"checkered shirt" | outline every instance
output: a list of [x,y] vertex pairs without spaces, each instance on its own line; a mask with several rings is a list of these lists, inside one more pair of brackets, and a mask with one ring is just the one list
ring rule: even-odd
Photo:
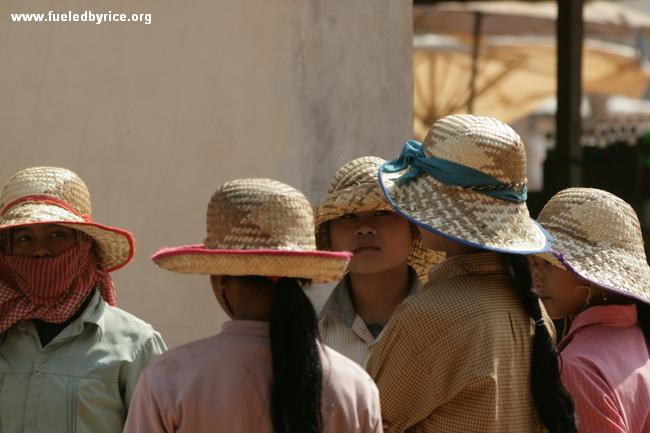
[[453,257],[435,267],[431,272],[429,282],[420,293],[407,299],[395,312],[379,343],[372,350],[367,368],[379,387],[386,432],[503,433],[544,432],[536,413],[530,383],[530,369],[532,349],[532,322],[525,312],[498,254],[487,252]]

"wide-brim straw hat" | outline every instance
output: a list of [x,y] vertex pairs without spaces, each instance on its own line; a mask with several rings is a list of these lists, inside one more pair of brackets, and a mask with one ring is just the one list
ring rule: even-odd
[[[321,249],[331,249],[329,231],[327,222],[338,218],[346,214],[377,210],[393,210],[384,197],[377,181],[377,172],[379,168],[385,161],[379,157],[365,156],[353,160],[347,163],[338,170],[331,182],[326,196],[314,206],[314,210],[317,246]],[[429,270],[444,259],[444,253],[424,248],[419,236],[415,241],[407,263],[416,271],[422,283],[427,281]]]
[[556,266],[566,268],[593,284],[632,298],[650,303],[650,268],[647,262],[641,228],[637,215],[630,205],[618,197],[606,191],[590,188],[570,188],[561,191],[551,198],[540,213],[538,220],[554,237],[551,253],[539,255]]
[[103,225],[93,221],[91,217],[91,200],[87,186],[79,176],[68,169],[55,167],[30,167],[17,172],[5,185],[0,198],[0,231],[36,224],[55,224],[71,228],[87,234],[95,241],[98,258],[103,267],[108,271],[114,271],[124,266],[134,257],[134,239],[129,231],[119,228]]
[[[528,254],[549,250],[549,239],[547,233],[530,216],[525,202],[526,192],[526,159],[524,146],[518,134],[506,124],[494,118],[469,115],[451,115],[441,119],[434,124],[420,148],[421,156],[418,160],[428,164],[429,160],[442,168],[443,174],[435,176],[426,171],[420,171],[411,164],[411,159],[399,159],[383,164],[379,172],[379,178],[383,193],[393,208],[417,225],[446,238],[477,248],[505,253]],[[467,172],[478,179],[490,179],[486,184],[473,184],[457,174]],[[505,193],[516,196],[518,201],[508,200],[494,196]],[[404,160],[407,166],[402,170],[394,171]]]
[[207,214],[207,234],[204,244],[164,248],[151,257],[159,267],[175,272],[197,274],[240,276],[250,275],[309,279],[319,283],[337,281],[342,277],[351,255],[346,252],[317,251],[313,229],[314,225],[312,207],[304,195],[289,185],[271,179],[238,179],[226,183],[216,190],[209,203]]

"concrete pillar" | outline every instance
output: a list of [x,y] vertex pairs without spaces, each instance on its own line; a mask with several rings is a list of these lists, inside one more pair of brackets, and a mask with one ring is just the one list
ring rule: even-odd
[[[206,204],[215,187],[235,177],[272,177],[300,188],[312,199],[321,198],[334,171],[348,160],[368,153],[392,158],[411,134],[411,2],[406,0],[315,0],[271,1],[241,0],[231,2],[151,0],[92,3],[76,0],[46,4],[35,0],[10,0],[0,3],[0,135],[0,182],[27,165],[53,165],[69,167],[87,181],[93,198],[95,220],[133,230],[138,242],[136,259],[131,265],[115,274],[119,305],[156,326],[172,346],[216,332],[224,316],[212,297],[207,277],[178,275],[154,268],[148,256],[161,246],[203,242]],[[11,13],[47,13],[51,9],[56,12],[151,13],[151,23],[11,23]]]

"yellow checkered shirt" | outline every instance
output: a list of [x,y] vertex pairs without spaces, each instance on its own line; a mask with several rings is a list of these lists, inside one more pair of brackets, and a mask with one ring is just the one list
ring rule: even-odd
[[386,432],[504,433],[544,432],[537,416],[530,386],[530,370],[532,347],[532,322],[525,312],[497,253],[487,252],[450,258],[433,269],[428,283],[419,294],[409,297],[395,312],[379,343],[372,349],[367,369],[378,385]]

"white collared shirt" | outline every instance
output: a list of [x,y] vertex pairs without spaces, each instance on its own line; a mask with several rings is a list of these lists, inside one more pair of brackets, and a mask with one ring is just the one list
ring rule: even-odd
[[[378,342],[382,335],[383,331],[375,338],[364,321],[355,311],[351,298],[349,281],[347,276],[338,283],[327,300],[321,312],[319,320],[321,336],[324,343],[357,363],[365,369],[371,347]],[[420,283],[415,273],[409,267],[409,273],[413,283],[409,292],[409,296],[419,292],[421,287]]]

